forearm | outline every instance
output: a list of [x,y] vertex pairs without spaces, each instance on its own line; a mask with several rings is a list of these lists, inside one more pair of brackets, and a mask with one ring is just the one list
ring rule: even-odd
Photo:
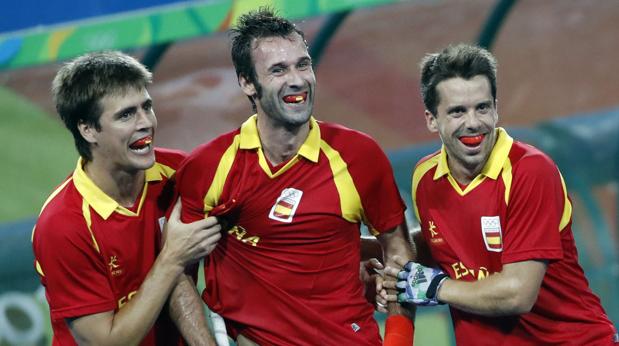
[[186,275],[181,275],[176,286],[173,290],[169,302],[169,312],[172,319],[189,345],[217,345],[209,329],[202,301],[191,278]]
[[[406,225],[404,224],[397,227],[393,230],[380,235],[378,238],[382,246],[384,255],[385,265],[388,266],[397,267],[398,265],[394,260],[394,256],[397,256],[407,261],[414,258],[414,254],[408,237]],[[387,309],[390,315],[404,314],[413,318],[411,315],[411,311],[401,306],[396,302],[389,302]],[[388,289],[386,294],[393,295],[398,293],[393,289]]]
[[115,313],[111,312],[91,315],[78,318],[72,321],[70,325],[72,333],[80,345],[128,345],[139,344],[154,324],[178,277],[183,272],[183,267],[166,259],[165,256],[159,256],[155,262],[152,268],[135,295],[133,295],[127,303]]
[[545,263],[536,261],[526,261],[505,266],[502,272],[491,275],[482,280],[471,282],[447,279],[437,293],[438,300],[460,310],[483,316],[499,316],[523,314],[530,311],[536,300],[546,267]]

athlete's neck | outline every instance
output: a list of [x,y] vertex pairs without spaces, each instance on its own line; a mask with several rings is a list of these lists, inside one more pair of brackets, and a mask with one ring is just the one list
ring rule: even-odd
[[145,179],[145,170],[128,171],[119,169],[114,167],[109,167],[94,160],[86,163],[83,168],[86,174],[101,190],[118,203],[125,207],[132,207],[143,188]]
[[309,133],[310,126],[309,121],[299,126],[287,126],[273,122],[270,118],[258,116],[257,123],[258,131],[264,154],[271,164],[275,166],[290,159],[296,154],[301,146],[305,141]]

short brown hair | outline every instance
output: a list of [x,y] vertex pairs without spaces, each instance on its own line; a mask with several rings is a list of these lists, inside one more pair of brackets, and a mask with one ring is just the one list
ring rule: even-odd
[[496,87],[497,63],[495,57],[487,50],[477,46],[464,44],[457,44],[459,45],[449,46],[439,53],[428,54],[422,60],[420,64],[421,72],[421,78],[420,89],[424,104],[427,110],[436,116],[436,108],[440,102],[436,87],[441,81],[452,78],[459,77],[467,80],[478,75],[483,75],[487,77],[490,83],[493,100],[496,100]]
[[152,80],[152,75],[150,71],[133,57],[116,51],[85,54],[71,61],[62,66],[56,75],[52,83],[52,96],[58,113],[66,126],[72,133],[78,153],[87,161],[93,160],[89,144],[81,135],[78,128],[79,123],[87,123],[100,130],[99,119],[103,111],[99,102],[104,96],[114,93],[122,92],[129,88],[145,88]]

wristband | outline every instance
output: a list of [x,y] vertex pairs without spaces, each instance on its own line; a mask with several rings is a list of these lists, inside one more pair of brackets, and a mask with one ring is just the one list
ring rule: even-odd
[[414,335],[414,324],[410,319],[402,315],[392,315],[387,318],[385,325],[385,329],[384,346],[409,346],[413,345]]

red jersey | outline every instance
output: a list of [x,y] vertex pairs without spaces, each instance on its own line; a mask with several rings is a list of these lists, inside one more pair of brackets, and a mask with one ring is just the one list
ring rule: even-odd
[[[36,268],[41,277],[50,309],[53,333],[53,345],[76,345],[65,319],[120,309],[129,301],[139,288],[153,264],[160,247],[161,225],[171,198],[167,182],[184,157],[182,153],[175,151],[156,149],[156,164],[146,171],[144,188],[135,207],[127,210],[98,188],[84,172],[81,159],[72,175],[52,193],[44,205],[34,229],[32,237]],[[162,314],[154,328],[146,336],[141,345],[168,345],[179,337],[166,314]]]
[[502,128],[497,128],[497,141],[483,171],[467,187],[461,187],[450,174],[444,149],[423,159],[417,164],[413,176],[413,198],[423,235],[430,248],[433,258],[452,279],[468,281],[481,280],[493,273],[500,272],[504,264],[530,260],[547,260],[548,266],[535,304],[529,313],[515,316],[497,317],[483,317],[451,308],[457,345],[612,345],[614,328],[604,312],[598,297],[592,293],[577,259],[577,252],[571,228],[572,207],[562,177],[551,159],[534,147],[513,140]]
[[377,144],[367,135],[339,126],[310,120],[310,130],[306,140],[292,160],[272,168],[264,156],[256,125],[256,116],[252,116],[238,129],[197,148],[178,171],[177,183],[183,204],[183,217],[185,222],[203,218],[207,215],[223,215],[232,227],[205,261],[206,288],[202,296],[208,306],[225,318],[233,336],[240,333],[262,345],[341,345],[346,343],[356,345],[380,345],[381,341],[371,305],[363,298],[363,286],[359,279],[360,224],[363,220],[375,235],[394,228],[403,221],[404,204],[400,198],[388,160]]

